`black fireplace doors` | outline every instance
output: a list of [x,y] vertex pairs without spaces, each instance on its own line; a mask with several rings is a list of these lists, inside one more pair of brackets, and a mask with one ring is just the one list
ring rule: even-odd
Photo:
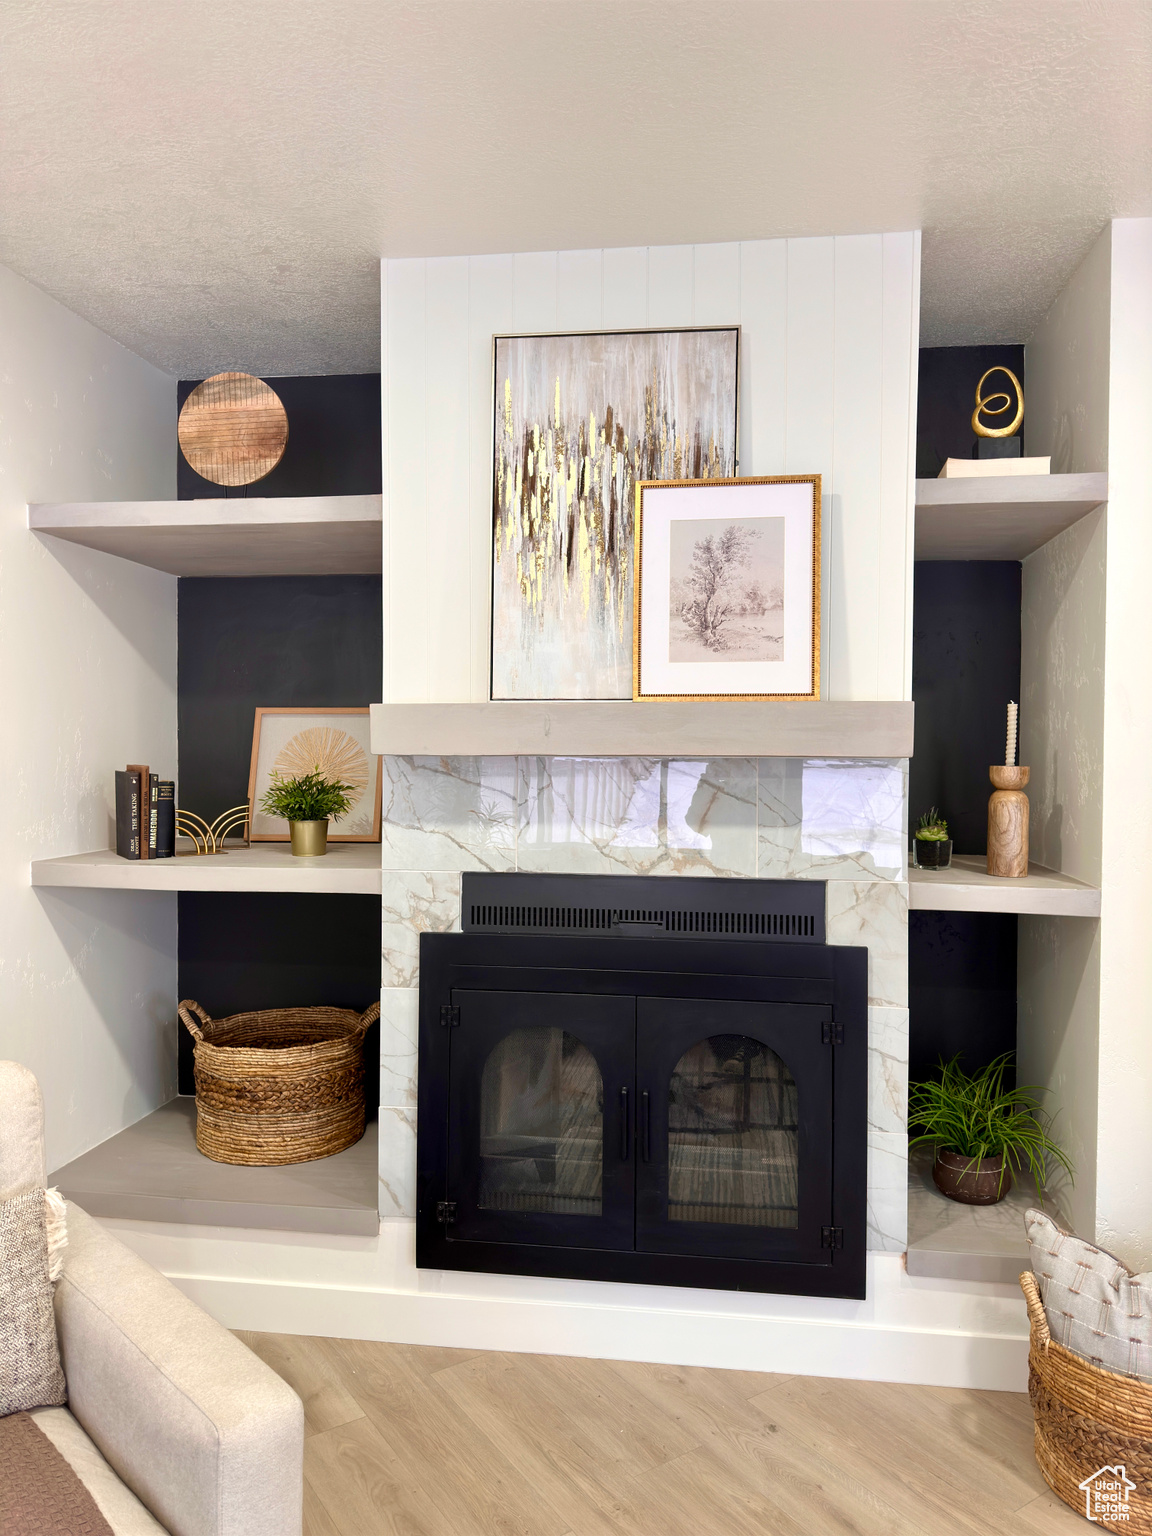
[[863,950],[808,946],[614,938],[502,937],[457,934],[422,936],[417,1263],[429,1267],[847,1296],[863,1295],[866,1029]]

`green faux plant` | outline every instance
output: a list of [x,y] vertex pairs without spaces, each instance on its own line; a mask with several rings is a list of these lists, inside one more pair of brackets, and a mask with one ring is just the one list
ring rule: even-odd
[[947,841],[949,837],[948,822],[941,816],[937,807],[934,806],[920,817],[915,835],[917,840],[940,842]]
[[961,1070],[959,1055],[946,1063],[941,1060],[937,1077],[909,1085],[908,1120],[911,1146],[931,1142],[939,1148],[971,1159],[974,1167],[982,1158],[1005,1158],[1000,1183],[1011,1168],[1029,1167],[1041,1192],[1045,1186],[1051,1162],[1060,1165],[1071,1179],[1074,1170],[1068,1156],[1050,1135],[1050,1119],[1040,1105],[1039,1095],[1047,1090],[1032,1086],[1005,1087],[1004,1076],[1014,1053],[1005,1052],[972,1076]]
[[276,773],[272,774],[270,786],[262,798],[260,808],[267,814],[294,822],[337,820],[346,814],[351,807],[350,792],[353,786],[329,779],[316,771],[286,780]]

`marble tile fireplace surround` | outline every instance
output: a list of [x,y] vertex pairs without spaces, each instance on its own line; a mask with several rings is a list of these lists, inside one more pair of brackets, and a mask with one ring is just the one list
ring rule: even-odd
[[868,1247],[898,1253],[906,1247],[907,1159],[906,1116],[908,1045],[907,974],[907,763],[905,759],[738,758],[414,757],[385,755],[383,767],[382,863],[383,869],[380,1161],[381,1216],[411,1219],[415,1213],[418,956],[420,933],[459,931],[461,924],[461,873],[470,870],[817,879],[827,882],[827,943],[868,948],[869,1087],[868,1092]]

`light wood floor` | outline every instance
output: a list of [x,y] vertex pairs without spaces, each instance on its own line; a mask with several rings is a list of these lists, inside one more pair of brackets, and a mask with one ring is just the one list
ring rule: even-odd
[[306,1407],[305,1536],[1010,1536],[1072,1536],[1089,1528],[1047,1490],[1033,1462],[1031,1417],[1027,1396],[557,1357],[507,1354],[248,1333],[239,1336],[300,1393]]

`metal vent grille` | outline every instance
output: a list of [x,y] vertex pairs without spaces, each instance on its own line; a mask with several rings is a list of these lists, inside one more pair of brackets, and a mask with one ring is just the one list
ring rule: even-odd
[[462,926],[465,932],[561,934],[648,935],[690,938],[724,938],[763,941],[824,942],[824,882],[719,880],[693,878],[465,873],[463,877]]

